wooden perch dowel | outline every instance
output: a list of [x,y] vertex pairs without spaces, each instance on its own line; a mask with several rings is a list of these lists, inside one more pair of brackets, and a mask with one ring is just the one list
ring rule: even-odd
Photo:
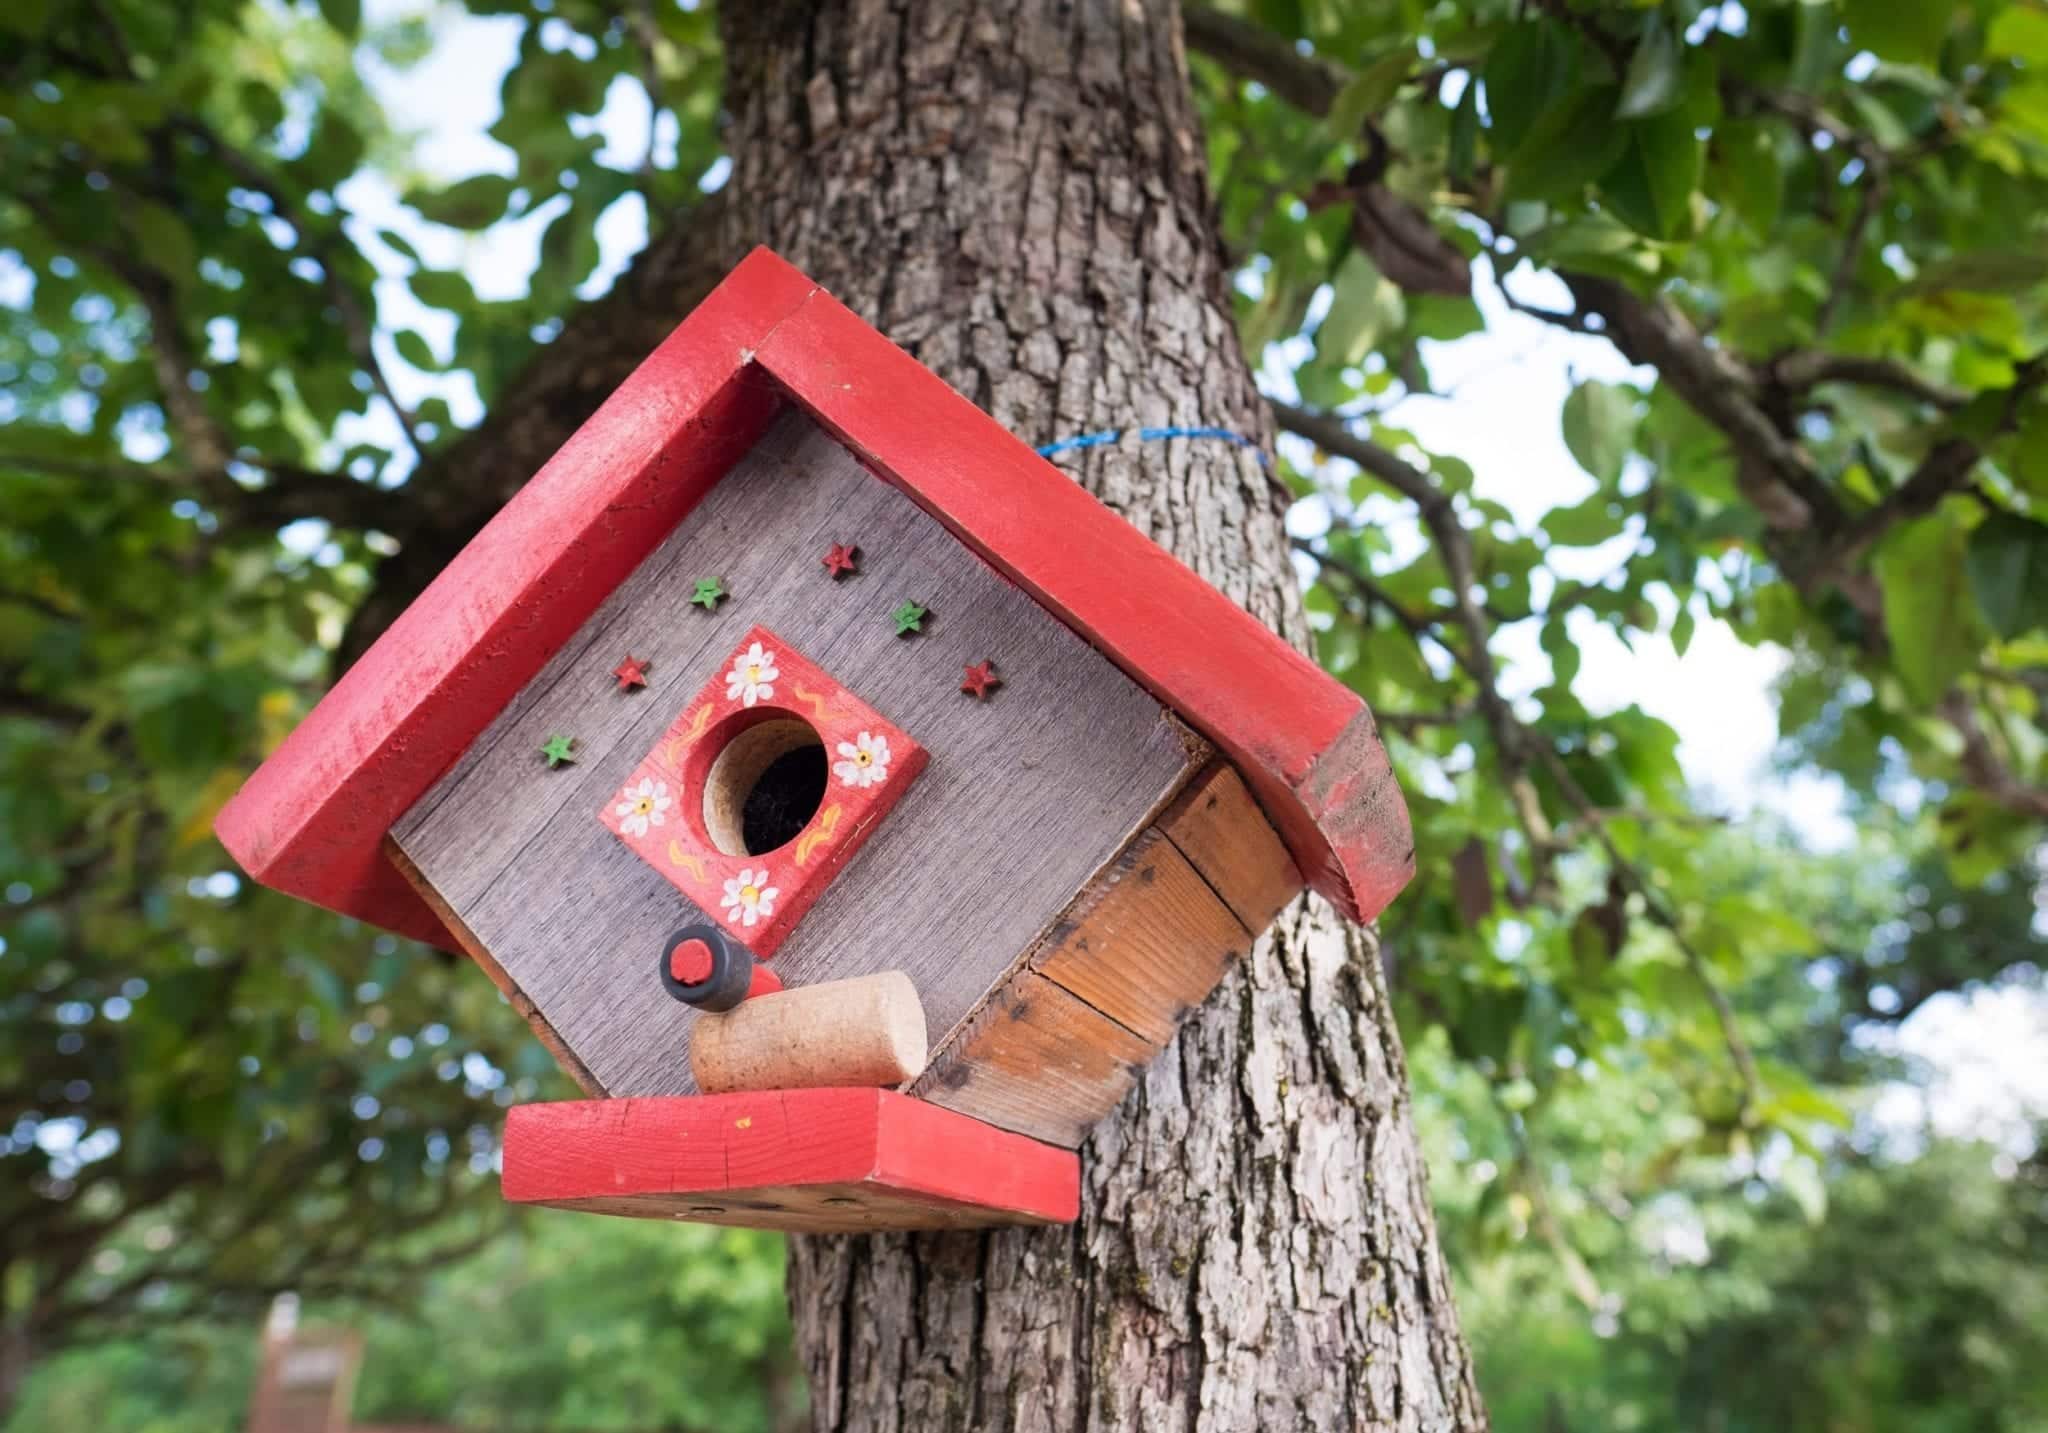
[[703,1016],[694,1026],[689,1053],[697,1088],[708,1094],[773,1089],[895,1085],[918,1076],[927,1058],[925,1017],[915,986],[905,973],[893,971],[787,989],[748,1000],[731,1011]]

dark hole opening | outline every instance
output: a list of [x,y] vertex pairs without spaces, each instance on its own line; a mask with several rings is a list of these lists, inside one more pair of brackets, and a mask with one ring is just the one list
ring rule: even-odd
[[763,854],[793,841],[817,812],[828,785],[828,764],[822,744],[807,744],[779,755],[764,769],[744,800],[741,817],[742,839],[747,855]]

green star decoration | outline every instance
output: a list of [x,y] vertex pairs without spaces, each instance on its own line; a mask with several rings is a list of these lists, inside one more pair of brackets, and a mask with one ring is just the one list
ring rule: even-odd
[[708,611],[713,611],[719,602],[730,596],[722,577],[715,576],[697,579],[690,602],[701,606]]
[[572,752],[574,738],[564,735],[550,735],[540,750],[550,770],[554,769],[562,764],[575,762]]
[[921,623],[928,614],[928,608],[914,601],[906,600],[891,615],[897,636],[901,637],[910,633],[922,631]]

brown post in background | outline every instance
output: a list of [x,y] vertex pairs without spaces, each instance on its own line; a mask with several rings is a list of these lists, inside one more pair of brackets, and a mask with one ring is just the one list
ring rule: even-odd
[[363,1355],[360,1335],[342,1329],[298,1329],[296,1297],[285,1294],[274,1304],[263,1333],[263,1352],[245,1433],[348,1433],[354,1379]]

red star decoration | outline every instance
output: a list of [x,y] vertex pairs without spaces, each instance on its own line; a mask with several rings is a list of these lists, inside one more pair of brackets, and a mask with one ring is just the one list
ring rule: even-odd
[[1002,684],[1002,679],[995,673],[993,661],[985,658],[982,662],[965,666],[963,681],[959,690],[985,701],[991,691]]
[[858,566],[859,549],[857,545],[833,543],[821,561],[835,580],[846,574],[857,572]]
[[629,654],[613,672],[619,684],[619,691],[628,691],[634,688],[647,686],[645,672],[648,664],[644,660],[635,658]]

